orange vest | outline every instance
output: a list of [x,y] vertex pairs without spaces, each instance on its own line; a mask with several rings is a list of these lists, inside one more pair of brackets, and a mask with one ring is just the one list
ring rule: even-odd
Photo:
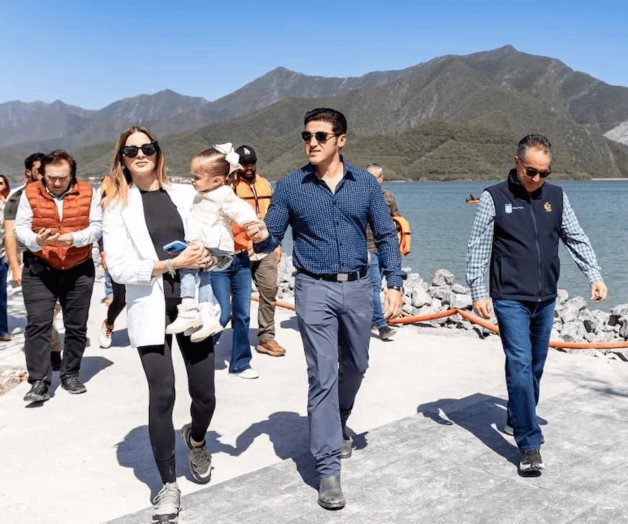
[[[56,203],[41,182],[28,184],[24,189],[33,213],[32,230],[36,232],[43,228],[49,228],[61,233],[72,233],[86,228],[89,224],[89,219],[93,190],[90,183],[79,180],[74,183],[72,188],[63,198],[63,217],[60,221]],[[41,251],[33,253],[55,269],[67,270],[91,258],[92,244],[82,247],[44,246]]]
[[[263,177],[256,175],[254,182],[250,184],[241,178],[239,178],[235,185],[234,190],[237,196],[244,200],[251,205],[256,212],[259,219],[263,219],[265,216],[271,203],[272,193],[272,188],[269,182]],[[252,249],[252,243],[247,234],[245,229],[234,222],[231,223],[234,238],[235,252]]]
[[392,216],[392,219],[397,229],[397,234],[399,246],[400,253],[405,256],[410,253],[411,249],[411,229],[408,220],[400,215]]

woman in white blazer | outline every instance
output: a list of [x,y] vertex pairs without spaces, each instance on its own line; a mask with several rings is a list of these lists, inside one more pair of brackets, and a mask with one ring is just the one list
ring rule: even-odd
[[[174,450],[175,433],[172,418],[175,396],[171,335],[165,335],[165,326],[175,320],[180,299],[178,268],[206,268],[211,262],[211,254],[199,246],[191,246],[175,257],[170,257],[163,249],[164,244],[185,238],[184,224],[192,202],[193,192],[175,189],[168,185],[164,156],[154,135],[144,126],[131,126],[121,134],[115,147],[113,165],[110,174],[113,188],[104,201],[103,232],[105,252],[109,271],[113,280],[126,286],[129,337],[132,345],[137,347],[149,386],[149,435],[155,461],[164,485],[155,499],[153,522],[176,522],[180,505],[180,492],[176,482]],[[188,335],[176,335],[186,368],[191,399],[191,421],[181,431],[188,450],[189,465],[194,478],[201,483],[209,482],[211,474],[211,458],[206,449],[204,438],[215,408],[213,343],[211,337],[199,343],[192,343]]]

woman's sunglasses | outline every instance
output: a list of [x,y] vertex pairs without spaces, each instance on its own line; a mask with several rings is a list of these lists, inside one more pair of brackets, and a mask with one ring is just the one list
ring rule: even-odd
[[158,152],[159,147],[157,141],[153,141],[148,144],[144,144],[140,146],[122,146],[119,151],[124,155],[130,158],[135,158],[138,154],[140,149],[145,156],[149,156],[153,155]]
[[339,136],[334,133],[328,133],[320,131],[313,133],[306,131],[301,132],[301,136],[304,142],[309,143],[313,136],[318,143],[324,143],[332,137]]

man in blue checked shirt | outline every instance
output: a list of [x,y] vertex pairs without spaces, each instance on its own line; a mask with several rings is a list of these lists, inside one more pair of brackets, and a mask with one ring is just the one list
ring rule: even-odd
[[504,432],[514,436],[521,455],[519,470],[523,475],[539,475],[544,466],[540,452],[543,437],[536,415],[541,380],[552,327],[560,264],[558,251],[560,238],[577,265],[585,274],[591,284],[591,299],[597,303],[605,299],[607,292],[591,243],[579,224],[567,196],[560,187],[544,183],[551,172],[551,145],[546,137],[532,133],[521,140],[514,158],[515,168],[510,171],[506,181],[488,188],[482,193],[468,244],[466,280],[471,289],[474,312],[485,318],[491,317],[491,300],[484,284],[484,275],[490,262],[490,293],[506,358],[506,378],[508,393],[507,417]]
[[366,226],[371,225],[388,287],[384,307],[385,318],[389,319],[399,315],[403,299],[402,286],[405,276],[400,267],[400,257],[394,225],[378,184],[370,173],[345,161],[340,152],[346,142],[347,123],[343,113],[327,108],[318,108],[306,113],[304,121],[305,129],[301,134],[309,163],[286,176],[276,184],[272,203],[263,223],[248,225],[247,230],[257,252],[270,252],[280,244],[289,224],[293,233],[293,262],[297,270],[295,293],[297,318],[307,360],[309,381],[308,410],[310,445],[320,479],[318,503],[326,509],[339,509],[346,505],[340,482],[340,459],[351,457],[352,443],[347,431],[346,424],[367,367],[371,323],[373,311],[371,282],[368,276],[368,261],[366,241]]

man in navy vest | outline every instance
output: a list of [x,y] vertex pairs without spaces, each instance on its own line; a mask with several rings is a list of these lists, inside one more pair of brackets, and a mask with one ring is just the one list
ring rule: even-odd
[[[591,285],[591,299],[598,304],[608,295],[591,243],[579,224],[567,197],[561,188],[544,182],[551,172],[551,145],[547,138],[538,134],[529,134],[521,140],[514,158],[515,168],[510,171],[506,181],[488,188],[482,193],[468,244],[466,280],[471,289],[474,312],[484,318],[491,317],[491,299],[500,330],[500,334],[506,357],[506,378],[508,393],[507,419],[503,432],[513,435],[521,454],[519,469],[523,474],[539,475],[544,466],[540,452],[543,437],[536,415],[540,384],[552,327],[560,265],[558,250],[560,238],[579,268],[587,277]],[[484,283],[484,275],[490,262],[490,299]]]

